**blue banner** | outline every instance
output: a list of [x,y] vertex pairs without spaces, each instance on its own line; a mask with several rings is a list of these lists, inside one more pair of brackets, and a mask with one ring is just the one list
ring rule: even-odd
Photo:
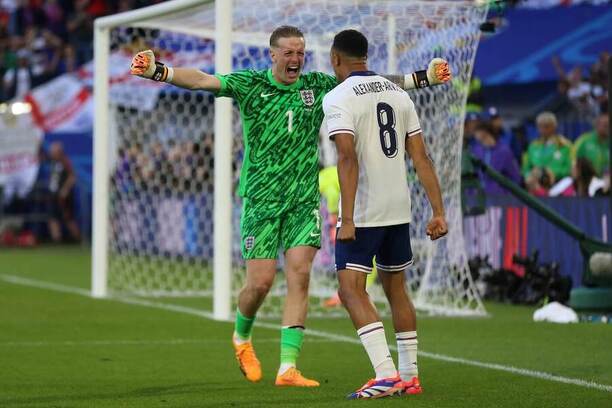
[[556,7],[548,9],[510,9],[505,15],[506,23],[492,36],[483,36],[477,54],[475,65],[475,74],[481,78],[485,84],[490,85],[539,81],[555,81],[559,78],[551,62],[552,56],[559,56],[566,71],[577,65],[581,65],[586,68],[595,63],[602,51],[612,51],[612,6],[607,4],[598,6],[582,5],[567,7]]

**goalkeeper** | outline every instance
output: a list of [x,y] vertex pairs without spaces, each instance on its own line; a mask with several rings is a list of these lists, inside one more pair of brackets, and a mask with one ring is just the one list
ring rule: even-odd
[[[296,368],[296,361],[302,346],[308,302],[308,290],[311,265],[320,243],[321,225],[319,212],[318,169],[318,134],[323,117],[322,104],[323,96],[338,84],[335,77],[319,72],[302,73],[305,53],[305,40],[302,32],[297,27],[281,26],[270,35],[271,69],[258,71],[252,70],[239,71],[225,75],[210,75],[194,68],[173,68],[156,61],[152,50],[139,52],[132,60],[131,73],[154,80],[167,82],[186,89],[209,91],[220,97],[233,97],[240,107],[245,145],[244,159],[241,171],[239,193],[243,199],[241,222],[241,242],[242,254],[246,262],[246,283],[239,293],[233,342],[240,369],[249,381],[257,382],[262,378],[261,366],[251,343],[251,333],[257,311],[264,300],[274,281],[278,251],[281,247],[285,255],[287,290],[282,318],[280,364],[275,383],[280,386],[318,387],[319,382],[304,377]],[[406,89],[422,87],[448,80],[448,65],[442,60],[433,60],[427,72],[419,71],[410,75],[388,77]]]

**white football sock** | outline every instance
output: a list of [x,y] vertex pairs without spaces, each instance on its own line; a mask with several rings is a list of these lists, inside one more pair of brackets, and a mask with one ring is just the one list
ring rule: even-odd
[[277,375],[278,376],[282,375],[283,374],[290,368],[296,367],[296,365],[292,363],[281,363],[278,370]]
[[397,371],[393,362],[385,336],[384,327],[381,321],[366,325],[357,330],[360,339],[369,357],[376,374],[376,379],[379,379],[397,376]]
[[417,346],[418,344],[416,331],[410,331],[406,332],[402,332],[396,333],[397,346],[398,352],[398,360],[399,374],[404,381],[408,381],[418,375],[417,358]]
[[234,331],[233,336],[233,342],[238,345],[242,345],[243,344],[251,341],[251,340],[250,336],[248,339],[241,339],[239,335]]

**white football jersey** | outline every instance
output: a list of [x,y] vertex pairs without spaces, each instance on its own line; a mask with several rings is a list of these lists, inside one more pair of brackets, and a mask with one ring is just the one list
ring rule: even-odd
[[346,133],[354,135],[355,147],[359,165],[358,185],[356,194],[354,212],[354,222],[356,227],[370,227],[403,224],[411,221],[411,210],[410,195],[407,179],[405,144],[406,138],[421,133],[420,124],[412,101],[405,91],[390,81],[372,72],[354,72],[354,73],[325,96],[323,102],[327,132],[332,140],[336,134]]

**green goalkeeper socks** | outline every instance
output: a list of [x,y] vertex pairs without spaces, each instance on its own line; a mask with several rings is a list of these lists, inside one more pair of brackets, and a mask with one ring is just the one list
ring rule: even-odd
[[304,335],[304,328],[301,326],[293,326],[289,327],[283,327],[281,331],[281,354],[280,356],[281,366],[295,366],[298,357],[302,346]]
[[236,310],[235,333],[238,338],[238,340],[247,341],[250,339],[253,325],[255,320],[255,317],[250,318],[243,316],[238,308]]

